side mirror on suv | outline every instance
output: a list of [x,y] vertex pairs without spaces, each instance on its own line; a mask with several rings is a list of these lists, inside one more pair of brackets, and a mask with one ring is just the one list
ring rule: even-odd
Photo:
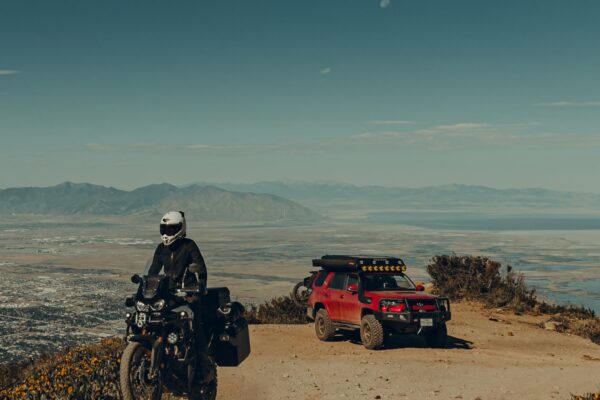
[[424,291],[425,289],[425,287],[421,284],[417,284],[416,287],[416,291]]
[[347,287],[347,291],[354,293],[357,293],[358,291],[358,285],[352,284]]

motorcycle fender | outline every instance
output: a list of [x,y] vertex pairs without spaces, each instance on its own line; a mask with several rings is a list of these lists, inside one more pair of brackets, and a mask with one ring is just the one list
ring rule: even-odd
[[148,336],[138,335],[132,335],[128,337],[128,342],[136,342],[141,344],[149,350],[152,350],[154,344],[152,338],[146,337]]

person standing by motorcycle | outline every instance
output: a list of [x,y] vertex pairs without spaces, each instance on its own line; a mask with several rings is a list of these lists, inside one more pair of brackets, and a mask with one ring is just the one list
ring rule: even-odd
[[[164,274],[172,279],[174,283],[180,287],[190,287],[197,286],[200,293],[205,292],[207,283],[207,269],[202,255],[197,245],[193,240],[186,237],[186,223],[184,211],[170,211],[163,216],[160,223],[160,233],[162,241],[158,246],[155,251],[152,263],[148,271],[148,275],[160,275],[162,270]],[[197,366],[203,383],[211,382],[213,370],[210,365],[206,335],[201,318],[202,312],[200,299],[195,296],[187,300],[194,313],[194,320],[193,327],[197,344],[198,360]],[[195,273],[190,272],[188,267],[195,263],[199,272]]]

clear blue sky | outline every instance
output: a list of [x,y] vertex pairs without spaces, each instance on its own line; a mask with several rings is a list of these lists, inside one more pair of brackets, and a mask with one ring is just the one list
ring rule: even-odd
[[180,184],[196,181],[324,180],[363,184],[421,186],[451,183],[480,184],[497,187],[540,187],[599,192],[600,156],[600,1],[540,1],[315,0],[279,1],[242,0],[188,1],[16,1],[0,0],[0,186],[51,185],[67,180],[84,181],[126,188],[164,181]]

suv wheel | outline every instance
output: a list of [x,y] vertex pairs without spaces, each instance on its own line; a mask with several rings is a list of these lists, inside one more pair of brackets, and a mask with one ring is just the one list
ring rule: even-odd
[[446,347],[447,341],[447,328],[445,323],[439,325],[436,329],[431,331],[424,334],[425,341],[429,347],[438,348],[442,348]]
[[316,336],[322,341],[328,341],[332,339],[335,335],[336,329],[328,315],[327,311],[325,309],[321,309],[316,313],[315,320],[315,328]]
[[370,350],[377,349],[382,347],[384,342],[384,330],[382,324],[376,319],[374,315],[366,315],[362,318],[360,332],[361,340],[363,344],[366,348]]

